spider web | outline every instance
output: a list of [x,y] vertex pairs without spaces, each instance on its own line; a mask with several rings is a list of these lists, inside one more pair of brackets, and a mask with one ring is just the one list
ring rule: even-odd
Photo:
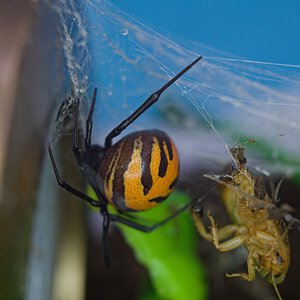
[[102,144],[107,133],[131,113],[151,94],[198,56],[202,55],[203,59],[164,93],[160,101],[150,109],[128,128],[123,134],[137,130],[156,127],[165,130],[173,137],[180,151],[183,171],[197,167],[222,169],[230,160],[228,149],[239,143],[255,142],[257,148],[269,147],[269,154],[255,152],[250,156],[270,163],[269,168],[282,172],[291,167],[296,172],[300,166],[296,164],[300,140],[300,127],[299,123],[300,107],[299,93],[300,85],[299,66],[239,60],[193,42],[185,41],[183,46],[153,30],[106,1],[84,0],[79,3],[71,1],[58,1],[53,6],[59,15],[62,35],[62,42],[65,58],[66,71],[68,79],[69,97],[62,105],[53,134],[53,138],[63,135],[62,123],[76,97],[81,97],[83,114],[87,114],[93,89],[98,87],[98,96],[94,120],[93,142]]

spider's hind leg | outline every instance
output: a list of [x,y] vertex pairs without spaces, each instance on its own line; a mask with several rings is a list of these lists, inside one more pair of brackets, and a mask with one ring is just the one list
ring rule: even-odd
[[103,241],[104,255],[104,259],[106,267],[110,267],[111,265],[111,259],[109,243],[109,232],[110,220],[110,216],[106,209],[104,212],[102,208],[100,211],[100,212],[103,217]]

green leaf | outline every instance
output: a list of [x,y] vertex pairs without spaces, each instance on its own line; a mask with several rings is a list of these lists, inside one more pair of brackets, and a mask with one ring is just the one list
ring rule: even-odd
[[[184,211],[181,215],[150,233],[143,233],[124,225],[118,225],[124,236],[126,241],[132,248],[138,261],[147,268],[153,285],[157,293],[162,299],[183,300],[198,300],[207,298],[207,288],[205,272],[197,256],[197,249],[196,245],[197,237],[194,226],[188,213]],[[176,192],[171,195],[167,201],[148,211],[144,212],[135,213],[136,218],[150,220],[154,223],[164,219],[174,211],[174,206],[172,210],[169,203],[176,204],[177,208],[190,200],[185,194]]]
[[[148,270],[150,279],[159,299],[184,300],[198,300],[207,299],[208,289],[205,271],[197,255],[197,241],[198,237],[189,213],[185,211],[172,220],[150,233],[145,233],[119,223],[115,224],[121,231],[127,243],[134,251],[137,261],[143,265]],[[177,209],[186,203],[191,201],[186,194],[178,192],[173,192],[171,196],[165,201],[149,211],[132,213],[135,221],[143,225],[154,224],[164,219]],[[88,193],[91,197],[95,197],[94,193],[90,187]],[[115,208],[111,207],[109,209],[112,213],[116,213]]]

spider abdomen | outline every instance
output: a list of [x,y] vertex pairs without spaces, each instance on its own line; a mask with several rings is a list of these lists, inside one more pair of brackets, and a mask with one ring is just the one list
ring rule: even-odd
[[100,163],[99,173],[101,188],[107,199],[111,203],[121,210],[130,210],[139,211],[148,209],[155,206],[166,198],[173,190],[179,174],[179,160],[177,151],[173,142],[167,134],[162,131],[156,130],[147,130],[132,133],[126,136],[108,149]]

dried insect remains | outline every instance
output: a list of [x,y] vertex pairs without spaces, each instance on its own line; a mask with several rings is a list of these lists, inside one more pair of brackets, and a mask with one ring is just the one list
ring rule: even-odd
[[282,218],[274,218],[270,213],[270,208],[274,208],[276,204],[266,191],[263,184],[256,179],[245,167],[246,159],[244,155],[244,150],[242,146],[237,146],[231,149],[231,153],[234,160],[233,172],[229,175],[223,176],[215,176],[205,175],[209,178],[220,183],[221,189],[221,194],[227,211],[233,223],[219,229],[209,210],[207,214],[211,226],[209,231],[206,229],[202,220],[202,201],[200,200],[193,204],[191,211],[196,226],[200,235],[215,246],[220,251],[229,251],[244,245],[248,249],[247,265],[248,273],[242,273],[226,274],[227,277],[237,277],[249,281],[255,280],[256,270],[273,285],[279,300],[281,297],[277,288],[277,284],[281,283],[284,279],[290,264],[290,246],[287,233],[290,227],[286,225]]

